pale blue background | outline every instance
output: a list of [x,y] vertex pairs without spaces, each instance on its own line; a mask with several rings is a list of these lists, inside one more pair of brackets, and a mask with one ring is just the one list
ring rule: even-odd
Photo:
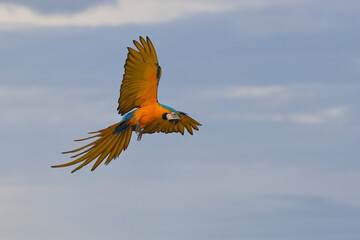
[[[228,240],[357,240],[360,235],[360,117],[360,83],[360,1],[270,1],[266,4],[217,12],[189,13],[171,21],[91,27],[27,27],[0,29],[0,146],[1,156],[0,179],[0,239],[13,240],[78,239]],[[120,120],[116,107],[127,49],[139,35],[149,36],[154,43],[163,72],[159,87],[159,101],[189,114],[204,125],[193,135],[167,134],[145,135],[140,143],[133,138],[127,151],[107,166],[100,165],[94,173],[87,167],[71,175],[71,168],[51,169],[50,165],[68,161],[69,157],[59,153],[81,146],[71,140],[86,137],[87,132],[102,129]],[[112,0],[104,1],[29,1],[0,1],[22,5],[41,14],[75,13],[99,4],[115,4]]]

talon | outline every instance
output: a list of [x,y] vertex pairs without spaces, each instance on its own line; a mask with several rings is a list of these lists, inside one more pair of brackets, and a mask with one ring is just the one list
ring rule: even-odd
[[142,137],[142,132],[140,132],[139,134],[138,132],[137,141],[140,141]]
[[136,121],[136,126],[135,130],[136,134],[140,134],[141,132],[141,128],[139,123],[137,122]]
[[135,133],[138,134],[137,141],[140,141],[142,137],[142,130],[139,123],[137,122],[136,121]]

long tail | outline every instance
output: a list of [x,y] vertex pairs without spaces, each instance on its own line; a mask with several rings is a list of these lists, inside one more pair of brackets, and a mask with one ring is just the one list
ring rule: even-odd
[[91,170],[91,171],[95,170],[98,165],[107,157],[105,164],[107,165],[113,159],[119,156],[122,150],[126,150],[130,141],[132,133],[132,128],[127,125],[127,121],[125,120],[113,125],[99,131],[93,132],[88,133],[91,134],[97,134],[87,138],[76,140],[74,141],[81,141],[97,137],[99,138],[91,143],[86,145],[82,147],[71,151],[63,152],[63,154],[70,153],[78,152],[84,149],[87,149],[75,155],[70,158],[78,158],[73,161],[64,164],[52,166],[53,168],[62,167],[70,166],[82,162],[81,164],[72,171],[72,173],[80,169],[84,166],[88,164],[97,158],[97,159]]

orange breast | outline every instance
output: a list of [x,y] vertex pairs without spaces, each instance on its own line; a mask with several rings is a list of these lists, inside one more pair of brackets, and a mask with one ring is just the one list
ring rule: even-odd
[[154,103],[149,105],[143,106],[135,111],[134,114],[134,118],[130,120],[130,125],[135,125],[137,120],[140,125],[141,128],[144,128],[147,124],[156,119],[161,118],[164,113],[169,113],[171,112],[167,109],[163,108],[161,105],[156,102]]

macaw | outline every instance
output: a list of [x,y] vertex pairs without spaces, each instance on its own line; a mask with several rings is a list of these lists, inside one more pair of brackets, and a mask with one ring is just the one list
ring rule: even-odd
[[87,138],[76,140],[74,141],[81,141],[99,137],[94,141],[77,149],[63,153],[71,153],[80,152],[73,156],[75,160],[64,164],[52,166],[53,167],[65,167],[80,163],[71,173],[75,172],[96,159],[91,171],[95,170],[101,162],[105,161],[106,165],[119,156],[122,150],[126,150],[129,144],[133,130],[137,135],[137,140],[140,141],[143,133],[151,134],[157,132],[169,133],[178,132],[184,135],[184,127],[192,136],[194,128],[196,131],[201,124],[183,112],[178,111],[171,107],[159,103],[157,97],[157,91],[159,82],[161,75],[161,68],[159,65],[157,55],[150,39],[146,36],[146,41],[140,36],[140,43],[134,40],[133,42],[138,51],[128,47],[128,52],[126,61],[124,66],[125,71],[120,89],[120,94],[117,111],[123,117],[121,121],[104,129],[94,132],[88,134],[97,134]]

